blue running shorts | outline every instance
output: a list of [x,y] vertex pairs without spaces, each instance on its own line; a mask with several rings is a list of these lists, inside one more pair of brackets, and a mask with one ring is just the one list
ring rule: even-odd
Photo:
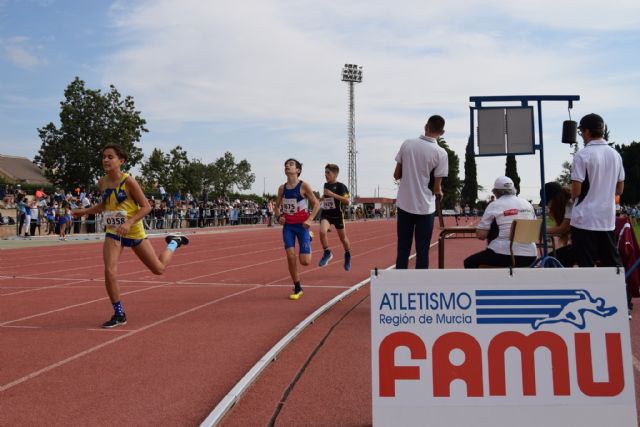
[[302,224],[285,224],[283,227],[283,240],[285,249],[291,248],[295,248],[295,241],[297,237],[300,247],[299,254],[311,254],[311,241],[310,237],[309,230],[305,228]]

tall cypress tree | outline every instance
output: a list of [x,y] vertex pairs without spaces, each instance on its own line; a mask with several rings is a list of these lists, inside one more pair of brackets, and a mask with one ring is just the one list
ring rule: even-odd
[[466,147],[464,169],[464,184],[461,191],[462,206],[467,205],[474,208],[478,195],[477,171],[475,157],[471,136]]
[[506,165],[505,176],[511,178],[514,183],[516,190],[517,194],[521,193],[520,192],[520,178],[517,171],[517,165],[515,155],[507,155],[506,161]]
[[451,209],[455,207],[460,195],[460,189],[462,185],[459,178],[459,157],[448,145],[444,138],[440,137],[437,141],[439,146],[443,148],[447,152],[448,158],[448,176],[442,179],[443,196],[442,203],[442,207],[446,209]]

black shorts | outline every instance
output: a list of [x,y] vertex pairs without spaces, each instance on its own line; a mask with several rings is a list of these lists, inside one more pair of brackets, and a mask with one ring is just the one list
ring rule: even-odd
[[340,229],[338,230],[344,229],[344,220],[342,215],[338,216],[332,216],[324,214],[323,213],[322,220],[328,221],[330,225],[334,225],[336,229]]

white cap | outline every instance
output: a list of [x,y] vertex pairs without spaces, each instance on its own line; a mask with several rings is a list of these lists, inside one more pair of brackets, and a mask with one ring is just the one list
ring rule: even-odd
[[493,189],[500,190],[512,190],[515,188],[513,182],[509,177],[505,176],[500,176],[495,181]]

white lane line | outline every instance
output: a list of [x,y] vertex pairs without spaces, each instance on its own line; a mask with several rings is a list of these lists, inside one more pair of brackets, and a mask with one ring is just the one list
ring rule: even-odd
[[89,279],[83,278],[79,278],[75,279],[71,277],[44,277],[22,276],[16,275],[14,276],[4,276],[8,279],[24,280],[26,281],[30,280],[39,281],[47,280],[54,281],[59,281],[80,280],[91,280]]
[[[383,249],[389,246],[395,246],[397,243],[391,243],[386,245],[377,247],[373,249],[363,252],[357,254],[352,256],[352,259],[358,258],[365,255],[370,253],[376,251]],[[273,286],[280,286],[274,284],[284,280],[290,280],[290,275],[287,275],[275,280],[265,284],[264,286],[270,287]],[[318,267],[307,269],[299,273],[300,276],[312,272],[328,267]],[[339,265],[336,261],[335,265]],[[331,264],[328,266],[332,266],[334,264]]]
[[[369,277],[346,290],[319,308],[297,325],[270,349],[238,382],[216,406],[207,417],[200,425],[200,427],[210,427],[218,425],[225,415],[236,403],[239,399],[270,363],[275,360],[278,354],[297,336],[310,324],[314,321],[321,315],[340,301],[370,282]],[[436,242],[430,244],[430,249],[438,243]],[[387,268],[387,270],[394,268],[394,265]],[[409,259],[416,257],[414,253]]]
[[[266,264],[277,261],[282,261],[282,256],[275,259],[252,264],[248,264],[243,266],[220,271],[213,273],[173,282],[162,282],[158,285],[122,293],[121,295],[127,295],[139,292],[141,292],[173,284],[182,285],[188,285],[190,284],[189,280],[194,280],[202,277],[222,274],[247,268],[250,268]],[[106,296],[101,298],[64,307],[33,315],[1,323],[0,326],[2,326],[13,323],[62,311],[73,308],[90,304],[108,299]],[[26,290],[14,293],[1,295],[2,297],[26,292],[34,290]],[[57,287],[66,286],[66,284],[59,285],[48,287],[48,289]]]
[[67,328],[53,327],[37,326],[15,325],[8,325],[6,326],[0,326],[0,328],[15,329],[32,329],[53,330],[76,331],[89,331],[112,332],[129,332],[134,331],[133,329],[113,328]]
[[37,326],[6,326],[0,325],[0,327],[7,328],[11,328],[28,329],[41,329],[41,327]]
[[[352,286],[342,285],[305,285],[305,290],[306,288],[313,289],[321,288],[332,289],[348,289]],[[270,288],[290,288],[293,286],[289,284],[284,284],[282,285],[273,285],[267,286]]]
[[[187,284],[190,280],[194,280],[199,278],[216,275],[264,264],[281,260],[281,257],[262,263],[249,265],[221,271],[178,281],[171,283],[182,284]],[[4,297],[50,289],[65,287],[74,284],[74,282],[69,282],[60,285],[25,289],[26,290],[5,294],[0,294],[0,297]],[[173,268],[211,261],[205,258],[205,260],[193,261],[182,263],[170,264]],[[149,269],[143,269],[120,274],[118,280],[125,281],[124,276],[135,274],[146,273]],[[265,252],[280,250],[280,247],[275,248],[250,252],[241,255],[245,256]],[[81,281],[102,280],[101,278],[92,279],[68,278],[56,279],[59,280],[74,280],[80,283]],[[36,280],[45,278],[35,275],[15,277],[15,278]],[[352,242],[354,244],[382,237],[385,235],[376,235],[375,237],[367,238]],[[227,256],[216,258],[216,261],[240,256],[237,254],[233,254]],[[137,258],[132,260],[123,261],[119,264],[124,264],[137,261]],[[167,283],[169,282],[148,281],[152,283]],[[58,271],[70,271],[76,269],[66,269]],[[285,279],[280,279],[269,283],[274,283]],[[97,267],[97,264],[91,267]],[[52,273],[50,271],[46,273]]]
[[[59,308],[36,314],[0,323],[0,326],[5,326],[9,324],[31,319],[66,310],[82,306],[91,304],[97,302],[107,300],[108,296],[100,298]],[[122,295],[128,295],[149,290],[165,286],[168,286],[165,284],[161,284],[163,285],[159,285],[131,291],[120,294]]]
[[244,293],[260,288],[256,286],[208,302],[160,320],[112,339],[104,342],[67,358],[47,366],[6,384],[0,386],[0,392],[6,391],[24,382],[55,369],[66,364],[110,345],[144,331],[167,322],[191,313],[214,304]]
[[38,287],[25,289],[20,291],[13,292],[5,294],[0,294],[0,297],[4,297],[17,295],[36,291],[60,288],[71,285],[91,281],[84,279],[68,279],[73,280],[65,283],[60,284],[52,286]]
[[[200,278],[218,275],[222,273],[239,270],[246,267],[239,267],[231,269],[220,272],[211,273],[199,276],[189,279],[182,280],[177,283],[188,283],[192,280],[200,279]],[[374,237],[363,239],[356,241],[352,241],[352,245],[366,241],[385,237],[385,235],[379,235],[379,234]],[[275,262],[280,262],[283,260],[283,256],[281,255],[276,258],[264,262],[261,264],[265,264]],[[266,286],[284,279],[278,279],[278,280],[270,282],[263,286]],[[245,256],[249,254],[244,254],[238,255],[234,255],[234,257]],[[307,273],[307,271],[300,273],[301,274]]]

